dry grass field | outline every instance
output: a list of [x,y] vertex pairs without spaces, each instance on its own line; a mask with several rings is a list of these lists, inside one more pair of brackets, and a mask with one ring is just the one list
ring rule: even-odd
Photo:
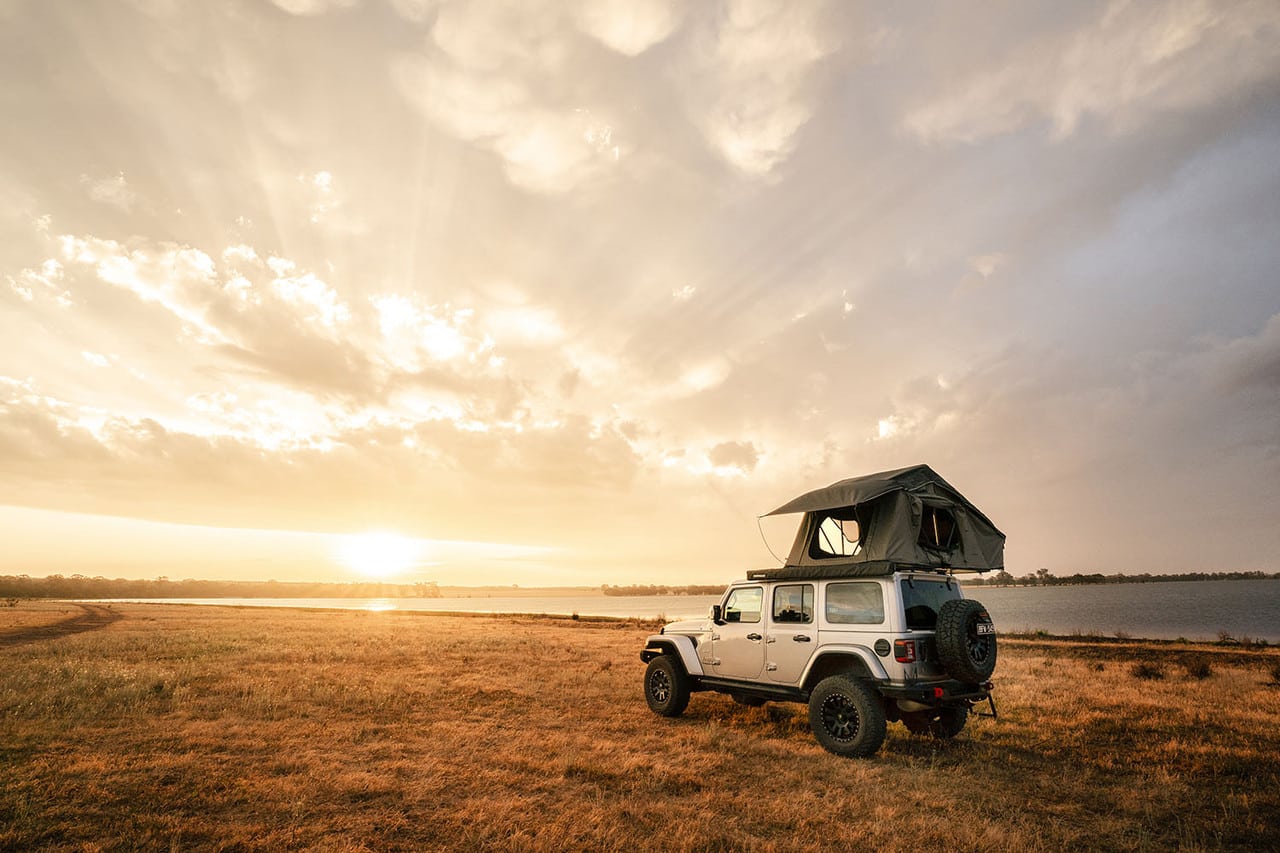
[[1280,657],[1274,650],[1226,651],[1205,647],[1005,639],[996,678],[1000,720],[976,720],[953,742],[919,739],[895,724],[881,752],[871,760],[838,759],[816,745],[799,704],[746,708],[715,694],[696,694],[681,720],[655,718],[644,705],[638,651],[649,626],[589,621],[119,604],[120,619],[53,636],[31,636],[30,628],[78,616],[74,604],[23,603],[0,611],[0,849],[9,850],[881,850],[1280,850],[1280,688],[1271,683]]

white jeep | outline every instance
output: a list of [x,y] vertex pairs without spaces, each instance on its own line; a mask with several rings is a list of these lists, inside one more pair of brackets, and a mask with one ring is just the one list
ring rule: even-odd
[[750,706],[776,700],[808,703],[810,727],[823,747],[842,756],[874,755],[885,738],[887,721],[902,721],[911,732],[953,738],[965,725],[971,708],[982,701],[995,716],[991,677],[996,663],[996,631],[987,611],[979,602],[965,598],[953,571],[1001,569],[1004,536],[975,508],[925,465],[841,482],[810,493],[774,511],[806,513],[786,566],[749,572],[746,580],[732,583],[705,619],[670,623],[648,638],[640,658],[648,664],[643,685],[647,703],[656,714],[673,717],[684,712],[693,691],[718,691]]

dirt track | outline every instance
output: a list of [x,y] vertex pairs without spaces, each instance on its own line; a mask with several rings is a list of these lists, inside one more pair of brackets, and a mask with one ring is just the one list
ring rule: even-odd
[[53,639],[73,634],[99,629],[123,618],[123,614],[117,612],[108,607],[86,604],[75,604],[85,612],[49,624],[24,628],[0,634],[0,648]]

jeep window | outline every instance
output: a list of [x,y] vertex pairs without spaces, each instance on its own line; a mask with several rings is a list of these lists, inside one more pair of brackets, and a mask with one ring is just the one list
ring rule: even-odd
[[814,587],[810,584],[798,584],[794,585],[780,585],[774,589],[772,618],[775,623],[809,623],[813,621]]
[[955,546],[957,537],[957,527],[954,515],[947,508],[926,505],[922,508],[920,532],[917,543],[928,549],[949,551]]
[[838,518],[834,514],[826,516],[816,529],[809,549],[811,558],[820,559],[854,556],[860,552],[860,530],[856,518]]
[[878,582],[855,582],[830,583],[826,588],[825,616],[828,623],[845,624],[882,624],[885,618],[882,587]]
[[761,621],[762,600],[763,596],[761,587],[735,588],[729,595],[724,608],[724,618],[726,622],[756,623]]
[[901,595],[908,630],[930,630],[936,627],[938,610],[945,601],[961,597],[956,583],[939,581],[914,579],[901,581]]

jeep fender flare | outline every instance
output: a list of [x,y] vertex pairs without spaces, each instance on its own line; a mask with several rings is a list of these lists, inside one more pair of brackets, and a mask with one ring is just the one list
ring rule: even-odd
[[661,654],[672,654],[678,657],[687,673],[691,676],[700,676],[704,674],[702,666],[698,658],[694,641],[688,636],[674,634],[672,635],[653,635],[649,637],[641,654],[641,659],[646,662]]
[[828,675],[853,670],[855,676],[881,681],[889,681],[889,676],[874,652],[866,647],[854,645],[836,645],[824,647],[811,659],[800,680],[800,684],[807,690],[813,688],[817,682]]

